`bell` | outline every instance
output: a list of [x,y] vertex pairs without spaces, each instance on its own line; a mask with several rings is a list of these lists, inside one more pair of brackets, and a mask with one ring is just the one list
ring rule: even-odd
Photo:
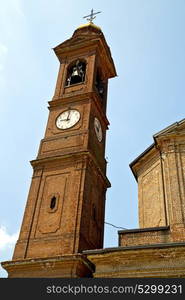
[[82,68],[83,68],[83,66],[79,61],[79,60],[75,63],[77,64],[73,66],[71,70],[71,76],[69,73],[69,76],[67,80],[67,86],[74,84],[80,83],[84,81],[84,72]]
[[79,71],[76,66],[75,68],[74,66],[71,77],[80,76]]

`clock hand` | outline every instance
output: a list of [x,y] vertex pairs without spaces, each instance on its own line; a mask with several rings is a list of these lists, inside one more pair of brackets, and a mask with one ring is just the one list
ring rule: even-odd
[[69,109],[68,114],[68,116],[66,120],[68,121],[70,119],[70,115],[71,111]]
[[67,118],[62,118],[61,121],[67,121]]

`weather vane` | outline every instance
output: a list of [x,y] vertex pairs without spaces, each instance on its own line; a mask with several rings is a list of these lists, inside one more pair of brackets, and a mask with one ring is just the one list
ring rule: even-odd
[[82,17],[85,18],[92,24],[93,23],[93,19],[97,18],[96,17],[95,15],[99,13],[101,13],[101,11],[94,13],[92,8],[91,13],[92,14]]

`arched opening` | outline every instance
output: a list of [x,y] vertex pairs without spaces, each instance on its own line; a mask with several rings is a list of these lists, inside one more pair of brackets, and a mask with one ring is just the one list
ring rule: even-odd
[[101,97],[102,98],[103,98],[105,89],[104,84],[105,86],[105,84],[101,78],[99,70],[97,70],[96,78],[95,81],[95,85],[98,92]]
[[83,83],[85,80],[86,65],[85,61],[77,60],[76,61],[72,63],[69,65],[67,73],[66,86],[70,86],[76,84]]

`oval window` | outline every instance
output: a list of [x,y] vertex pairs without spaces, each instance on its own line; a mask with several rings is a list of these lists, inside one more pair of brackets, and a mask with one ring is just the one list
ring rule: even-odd
[[50,205],[50,209],[53,210],[55,208],[56,204],[56,198],[54,195],[51,199]]

